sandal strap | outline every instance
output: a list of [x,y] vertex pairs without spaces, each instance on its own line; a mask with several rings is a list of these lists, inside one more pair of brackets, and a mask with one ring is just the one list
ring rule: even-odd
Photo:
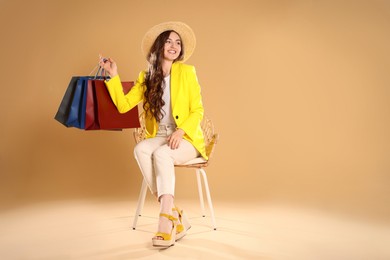
[[173,209],[172,207],[172,211],[174,211],[178,212],[179,218],[180,219],[182,215],[182,209],[181,211],[178,207],[174,207]]
[[183,224],[177,224],[176,228],[176,232],[179,233],[183,232],[185,228],[184,228]]
[[173,209],[172,207],[172,211],[176,211],[178,214],[178,218],[180,222],[178,223],[177,224],[176,228],[176,232],[179,233],[183,232],[185,229],[183,224],[181,223],[182,219],[182,210],[178,209],[180,208],[176,206]]
[[164,213],[160,213],[160,215],[159,216],[168,218],[169,220],[173,221],[177,221],[178,219],[171,215]]
[[169,240],[167,241],[171,240],[172,235],[167,233],[157,232],[156,234],[155,232],[155,237],[161,237],[164,238],[162,239],[166,241]]

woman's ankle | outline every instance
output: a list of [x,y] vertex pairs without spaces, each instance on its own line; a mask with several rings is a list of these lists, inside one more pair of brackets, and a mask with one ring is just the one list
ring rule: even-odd
[[167,216],[171,215],[170,214],[161,212],[165,215],[165,216],[162,216],[160,215],[158,223],[157,232],[160,233],[170,234],[174,226],[173,220],[170,219],[166,217]]

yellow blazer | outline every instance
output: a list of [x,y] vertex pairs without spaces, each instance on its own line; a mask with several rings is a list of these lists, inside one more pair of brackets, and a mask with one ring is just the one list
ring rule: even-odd
[[[206,154],[204,138],[200,123],[203,118],[204,111],[201,94],[201,90],[197,78],[194,66],[176,62],[172,64],[170,81],[172,114],[178,129],[179,128],[185,131],[183,138],[191,142],[194,146],[206,160],[208,159]],[[128,94],[124,95],[122,88],[121,81],[118,75],[105,82],[111,97],[119,112],[124,113],[128,111],[144,100],[144,92],[147,87],[143,85],[146,71],[141,71],[135,84]],[[146,115],[145,119],[146,133],[146,138],[156,137],[158,128],[158,124],[154,117]]]

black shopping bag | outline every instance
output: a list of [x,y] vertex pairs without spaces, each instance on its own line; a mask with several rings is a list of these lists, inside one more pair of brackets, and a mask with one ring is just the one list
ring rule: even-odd
[[70,108],[71,107],[74,94],[76,88],[77,82],[80,77],[76,76],[73,76],[71,80],[65,93],[62,100],[57,112],[54,118],[59,122],[68,128],[68,124],[67,124]]

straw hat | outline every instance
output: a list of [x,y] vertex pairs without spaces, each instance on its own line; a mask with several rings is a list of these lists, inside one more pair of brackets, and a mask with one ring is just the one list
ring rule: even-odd
[[143,38],[141,47],[144,54],[146,57],[151,47],[156,39],[161,33],[165,31],[172,30],[178,33],[182,41],[184,48],[184,53],[183,62],[189,59],[189,58],[193,53],[195,48],[196,42],[195,34],[191,28],[186,24],[182,22],[176,21],[172,21],[170,22],[166,22],[156,25],[150,29],[148,31]]

